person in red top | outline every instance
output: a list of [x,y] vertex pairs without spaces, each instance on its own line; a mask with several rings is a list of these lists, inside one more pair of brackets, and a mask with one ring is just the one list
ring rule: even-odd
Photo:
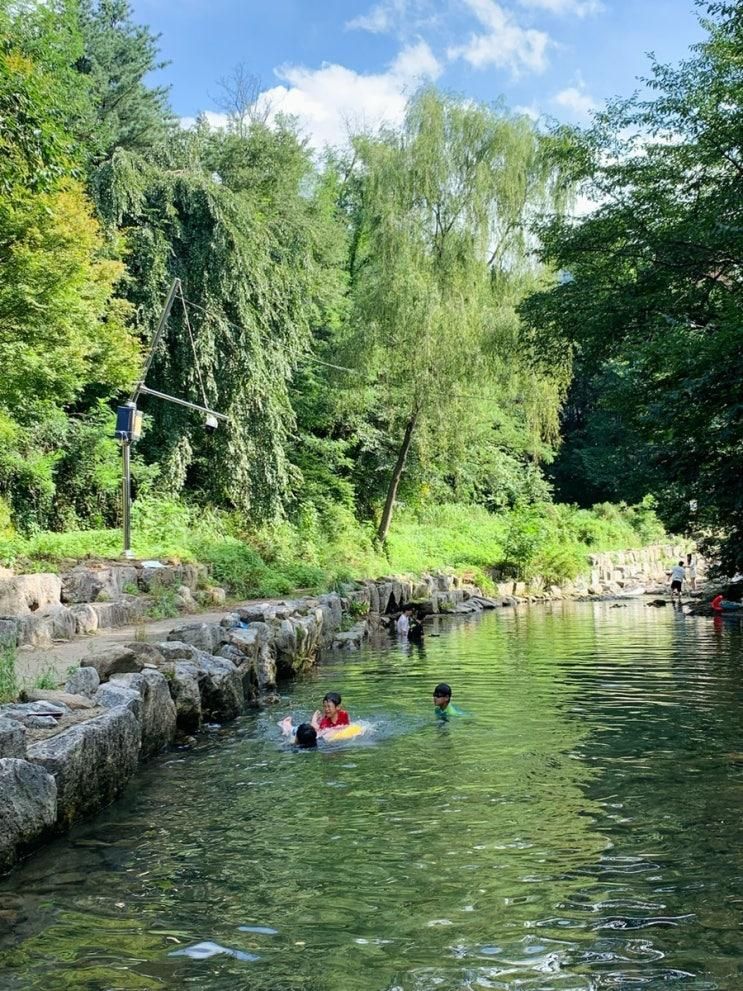
[[348,712],[340,708],[341,700],[341,695],[336,692],[328,692],[323,699],[323,714],[321,715],[319,711],[315,712],[312,718],[312,723],[318,730],[333,729],[339,728],[350,724],[350,718]]
[[724,598],[722,594],[718,594],[712,599],[710,604],[713,610],[717,612],[721,612],[723,607],[722,606],[723,598]]

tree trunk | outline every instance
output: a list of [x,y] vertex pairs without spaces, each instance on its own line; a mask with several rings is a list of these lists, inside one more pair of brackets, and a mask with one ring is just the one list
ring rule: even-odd
[[377,539],[381,544],[386,540],[393,514],[394,505],[399,484],[411,443],[419,412],[415,410],[411,415],[406,425],[404,436],[390,481],[384,508],[377,533]]

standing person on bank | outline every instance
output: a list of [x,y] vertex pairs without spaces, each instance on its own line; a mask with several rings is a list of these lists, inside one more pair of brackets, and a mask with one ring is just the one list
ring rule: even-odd
[[671,575],[671,597],[673,598],[674,594],[678,594],[679,600],[681,596],[683,584],[685,577],[685,570],[684,561],[680,560],[677,565],[672,568]]

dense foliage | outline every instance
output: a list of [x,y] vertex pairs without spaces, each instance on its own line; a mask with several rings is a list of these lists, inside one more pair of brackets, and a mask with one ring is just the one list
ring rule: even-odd
[[[611,107],[589,135],[546,134],[525,117],[425,90],[412,98],[402,127],[354,137],[348,149],[314,157],[293,121],[257,113],[249,86],[227,94],[232,119],[225,129],[178,127],[163,90],[146,82],[159,63],[157,38],[133,20],[126,0],[0,0],[0,357],[0,529],[5,559],[64,543],[112,554],[111,529],[118,524],[118,448],[112,438],[113,410],[135,382],[173,279],[182,285],[148,375],[148,385],[226,413],[230,422],[211,435],[198,414],[144,396],[145,433],[133,460],[140,529],[151,511],[169,535],[141,544],[142,553],[222,554],[214,569],[241,574],[245,554],[270,571],[289,535],[292,584],[314,585],[346,569],[496,564],[513,574],[568,575],[601,530],[602,510],[587,515],[554,505],[545,471],[559,447],[559,412],[574,374],[566,416],[569,444],[555,471],[570,500],[640,500],[652,490],[671,524],[686,524],[679,507],[694,496],[708,528],[734,533],[735,498],[726,493],[730,461],[739,451],[731,398],[739,369],[736,250],[739,234],[731,213],[740,170],[736,140],[737,27],[727,7],[711,11],[710,41],[680,70],[656,68],[657,100]],[[577,226],[561,214],[574,183],[590,180],[609,203]],[[456,526],[482,533],[480,557],[450,541]],[[434,505],[449,507],[440,542],[426,552]],[[621,146],[615,132],[630,122],[642,130],[642,147]],[[569,268],[570,279],[553,288],[549,272]],[[272,586],[265,581],[236,580],[241,589]],[[597,455],[595,439],[605,428],[608,440]],[[589,426],[571,430],[572,411]],[[317,571],[299,575],[296,560]],[[591,520],[591,540],[577,532]]]
[[586,504],[601,499],[636,499],[653,492],[666,523],[677,530],[690,529],[723,548],[723,565],[733,570],[743,562],[743,497],[739,478],[743,452],[743,310],[741,293],[743,172],[741,137],[743,130],[743,17],[739,4],[709,4],[708,38],[677,68],[654,64],[649,97],[615,103],[599,116],[591,132],[574,135],[570,161],[599,208],[576,224],[557,218],[542,230],[543,260],[565,274],[557,285],[531,298],[524,310],[535,329],[543,359],[552,365],[572,349],[574,378],[564,416],[565,444],[555,471],[560,496]]

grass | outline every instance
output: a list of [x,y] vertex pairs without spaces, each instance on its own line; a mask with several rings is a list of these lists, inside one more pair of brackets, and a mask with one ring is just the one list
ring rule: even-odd
[[11,647],[5,647],[0,652],[0,703],[7,703],[15,701],[17,699],[20,689],[17,678],[15,665],[16,659],[15,650]]
[[51,668],[36,677],[32,687],[39,690],[56,690],[59,686],[59,680]]
[[[333,588],[348,580],[395,573],[413,575],[442,570],[468,578],[488,590],[496,580],[544,578],[547,584],[557,584],[587,571],[586,556],[592,552],[630,548],[664,540],[667,536],[649,504],[632,507],[603,504],[590,510],[544,502],[494,514],[479,506],[448,504],[398,510],[384,551],[375,545],[372,525],[358,521],[347,508],[333,504],[304,514],[300,523],[281,522],[260,528],[247,529],[239,517],[170,500],[143,498],[135,503],[133,515],[133,550],[138,557],[180,562],[201,562],[210,566],[211,580],[240,597],[278,597],[301,588],[315,593]],[[18,570],[57,570],[74,560],[119,556],[120,532],[91,530],[0,538],[0,562],[12,565]],[[166,618],[178,614],[173,588],[154,589],[150,618]]]

